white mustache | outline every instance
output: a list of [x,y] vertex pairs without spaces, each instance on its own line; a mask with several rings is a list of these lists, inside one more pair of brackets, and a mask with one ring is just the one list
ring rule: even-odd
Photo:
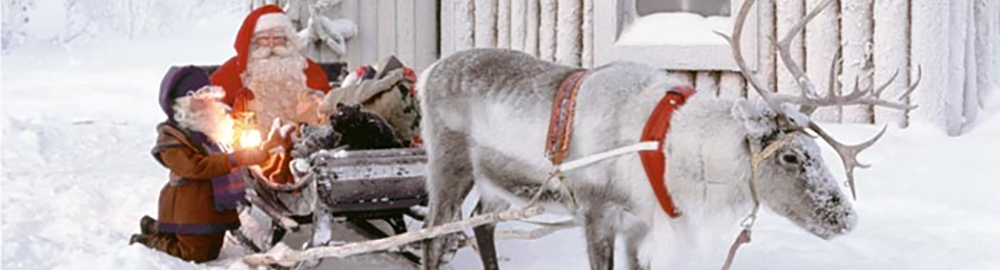
[[285,45],[284,46],[264,47],[258,47],[252,50],[250,57],[253,59],[262,59],[267,58],[272,56],[285,57],[291,56],[293,54],[293,50],[289,46]]

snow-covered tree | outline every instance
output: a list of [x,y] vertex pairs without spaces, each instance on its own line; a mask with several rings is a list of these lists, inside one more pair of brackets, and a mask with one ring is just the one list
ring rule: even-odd
[[6,53],[16,46],[31,42],[47,43],[69,48],[99,40],[136,39],[141,37],[162,35],[186,28],[208,16],[216,14],[236,11],[234,4],[244,0],[132,0],[128,1],[114,0],[3,0],[3,51]]
[[34,7],[34,0],[3,0],[2,5],[2,34],[0,38],[0,42],[2,42],[2,51],[6,52],[10,47],[15,46],[21,43],[26,39],[27,35],[25,27],[30,21],[28,15],[28,11]]

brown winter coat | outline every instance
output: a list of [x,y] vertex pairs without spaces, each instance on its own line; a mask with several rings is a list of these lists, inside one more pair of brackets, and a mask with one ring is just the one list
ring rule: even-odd
[[162,165],[170,169],[170,181],[162,188],[159,200],[159,211],[158,226],[161,232],[170,232],[184,234],[209,234],[239,228],[239,220],[236,210],[215,211],[211,178],[225,175],[236,169],[231,164],[229,155],[224,152],[209,154],[205,148],[194,143],[187,133],[170,122],[164,122],[157,126],[159,137],[152,153]]

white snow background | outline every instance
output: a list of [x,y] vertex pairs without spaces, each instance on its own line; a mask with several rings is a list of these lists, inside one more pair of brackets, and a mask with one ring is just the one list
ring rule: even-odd
[[[231,44],[243,14],[223,13],[192,22],[186,29],[162,36],[152,35],[136,39],[112,38],[74,47],[34,44],[14,48],[2,56],[2,178],[0,182],[2,215],[1,269],[196,269],[237,267],[220,262],[209,266],[191,264],[137,245],[127,246],[128,235],[138,231],[137,219],[146,213],[155,216],[159,191],[168,173],[148,155],[156,137],[155,125],[164,119],[157,102],[160,79],[170,65],[221,63],[234,53]],[[860,224],[852,233],[826,242],[767,211],[758,222],[752,243],[740,250],[732,269],[1000,269],[1000,95],[993,96],[975,129],[960,137],[946,137],[943,131],[918,123],[907,129],[890,128],[883,139],[859,158],[875,166],[857,171]],[[588,269],[582,230],[574,228],[534,241],[501,241],[498,247],[503,269]],[[877,133],[879,126],[825,124],[836,137],[855,143]],[[455,269],[481,269],[476,253],[464,248],[450,265]],[[823,155],[836,177],[844,178],[838,156],[826,147]],[[616,263],[623,270],[621,258]]]

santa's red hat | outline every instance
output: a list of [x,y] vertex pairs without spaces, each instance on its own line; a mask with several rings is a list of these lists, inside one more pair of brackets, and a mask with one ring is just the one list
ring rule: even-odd
[[250,47],[253,34],[262,31],[278,27],[285,27],[294,30],[294,26],[291,20],[284,12],[281,8],[275,5],[266,5],[252,11],[245,19],[237,35],[234,46],[238,56],[237,67],[241,72],[245,70],[247,65],[250,52]]

